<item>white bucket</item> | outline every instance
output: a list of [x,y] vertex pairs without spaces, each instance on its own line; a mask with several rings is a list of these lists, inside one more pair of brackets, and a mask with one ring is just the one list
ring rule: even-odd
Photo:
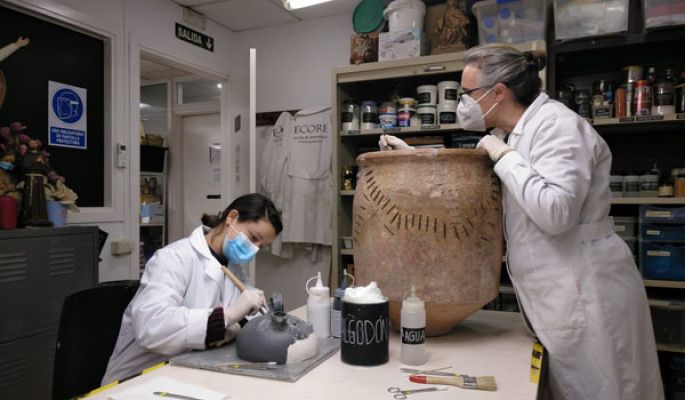
[[426,11],[426,8],[424,2],[420,0],[393,0],[384,11],[384,15],[389,23],[389,32],[394,32],[410,30],[423,30],[423,23]]

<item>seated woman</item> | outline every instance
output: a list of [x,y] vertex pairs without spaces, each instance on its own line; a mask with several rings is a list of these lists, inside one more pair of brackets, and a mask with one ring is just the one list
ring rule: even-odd
[[157,251],[147,264],[137,293],[125,311],[118,339],[102,382],[104,384],[127,377],[184,352],[218,346],[235,338],[240,330],[240,322],[245,316],[255,314],[266,302],[262,291],[252,288],[241,292],[224,274],[220,266],[227,265],[230,269],[250,261],[261,247],[270,243],[282,230],[281,218],[272,201],[260,194],[249,194],[236,199],[218,216],[203,215],[203,225],[195,229],[189,237],[177,241]]

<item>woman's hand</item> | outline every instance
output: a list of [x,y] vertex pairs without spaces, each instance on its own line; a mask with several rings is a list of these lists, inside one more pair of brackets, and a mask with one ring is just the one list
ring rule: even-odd
[[256,289],[247,289],[242,292],[240,296],[224,310],[225,320],[230,324],[240,321],[246,316],[256,314],[262,306],[266,305],[266,300],[263,291]]
[[496,136],[491,134],[485,136],[481,139],[477,145],[477,148],[486,150],[490,157],[493,162],[496,163],[507,153],[512,150],[503,140]]
[[23,47],[27,45],[28,45],[30,41],[29,38],[20,37],[16,40],[15,45],[19,48]]
[[403,140],[391,135],[380,135],[379,146],[381,151],[392,150],[406,150],[415,149],[411,146],[410,146],[405,142]]

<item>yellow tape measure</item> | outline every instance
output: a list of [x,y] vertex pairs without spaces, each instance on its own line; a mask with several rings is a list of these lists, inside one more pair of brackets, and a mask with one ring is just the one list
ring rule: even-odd
[[533,344],[532,350],[531,361],[530,378],[530,382],[535,384],[539,384],[542,365],[544,353],[544,347],[539,342]]

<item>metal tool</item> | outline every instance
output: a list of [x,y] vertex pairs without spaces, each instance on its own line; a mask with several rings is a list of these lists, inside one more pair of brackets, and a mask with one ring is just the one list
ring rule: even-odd
[[262,370],[266,370],[278,368],[277,362],[257,362],[253,363],[235,362],[231,362],[233,363],[220,364],[216,366],[224,368],[243,369]]
[[[224,273],[234,284],[241,292],[241,293],[246,290],[246,288],[242,281],[239,280],[229,269],[222,265],[221,266],[222,270]],[[259,309],[259,313],[263,315],[267,314],[269,311],[268,307],[265,305]]]
[[194,397],[177,394],[174,393],[157,391],[158,392],[153,392],[153,395],[164,397],[172,398],[182,400],[203,400],[198,398]]
[[423,370],[408,368],[400,368],[401,372],[409,373],[414,374],[432,375],[441,376],[447,376],[452,377],[456,376],[456,373],[450,372],[446,372],[440,371],[445,369],[452,368],[451,367],[446,367],[429,370]]
[[420,389],[408,389],[404,390],[397,387],[389,387],[387,392],[393,393],[395,399],[400,400],[407,399],[407,395],[418,393],[426,392],[441,391],[446,391],[448,388],[435,387],[431,387]]

